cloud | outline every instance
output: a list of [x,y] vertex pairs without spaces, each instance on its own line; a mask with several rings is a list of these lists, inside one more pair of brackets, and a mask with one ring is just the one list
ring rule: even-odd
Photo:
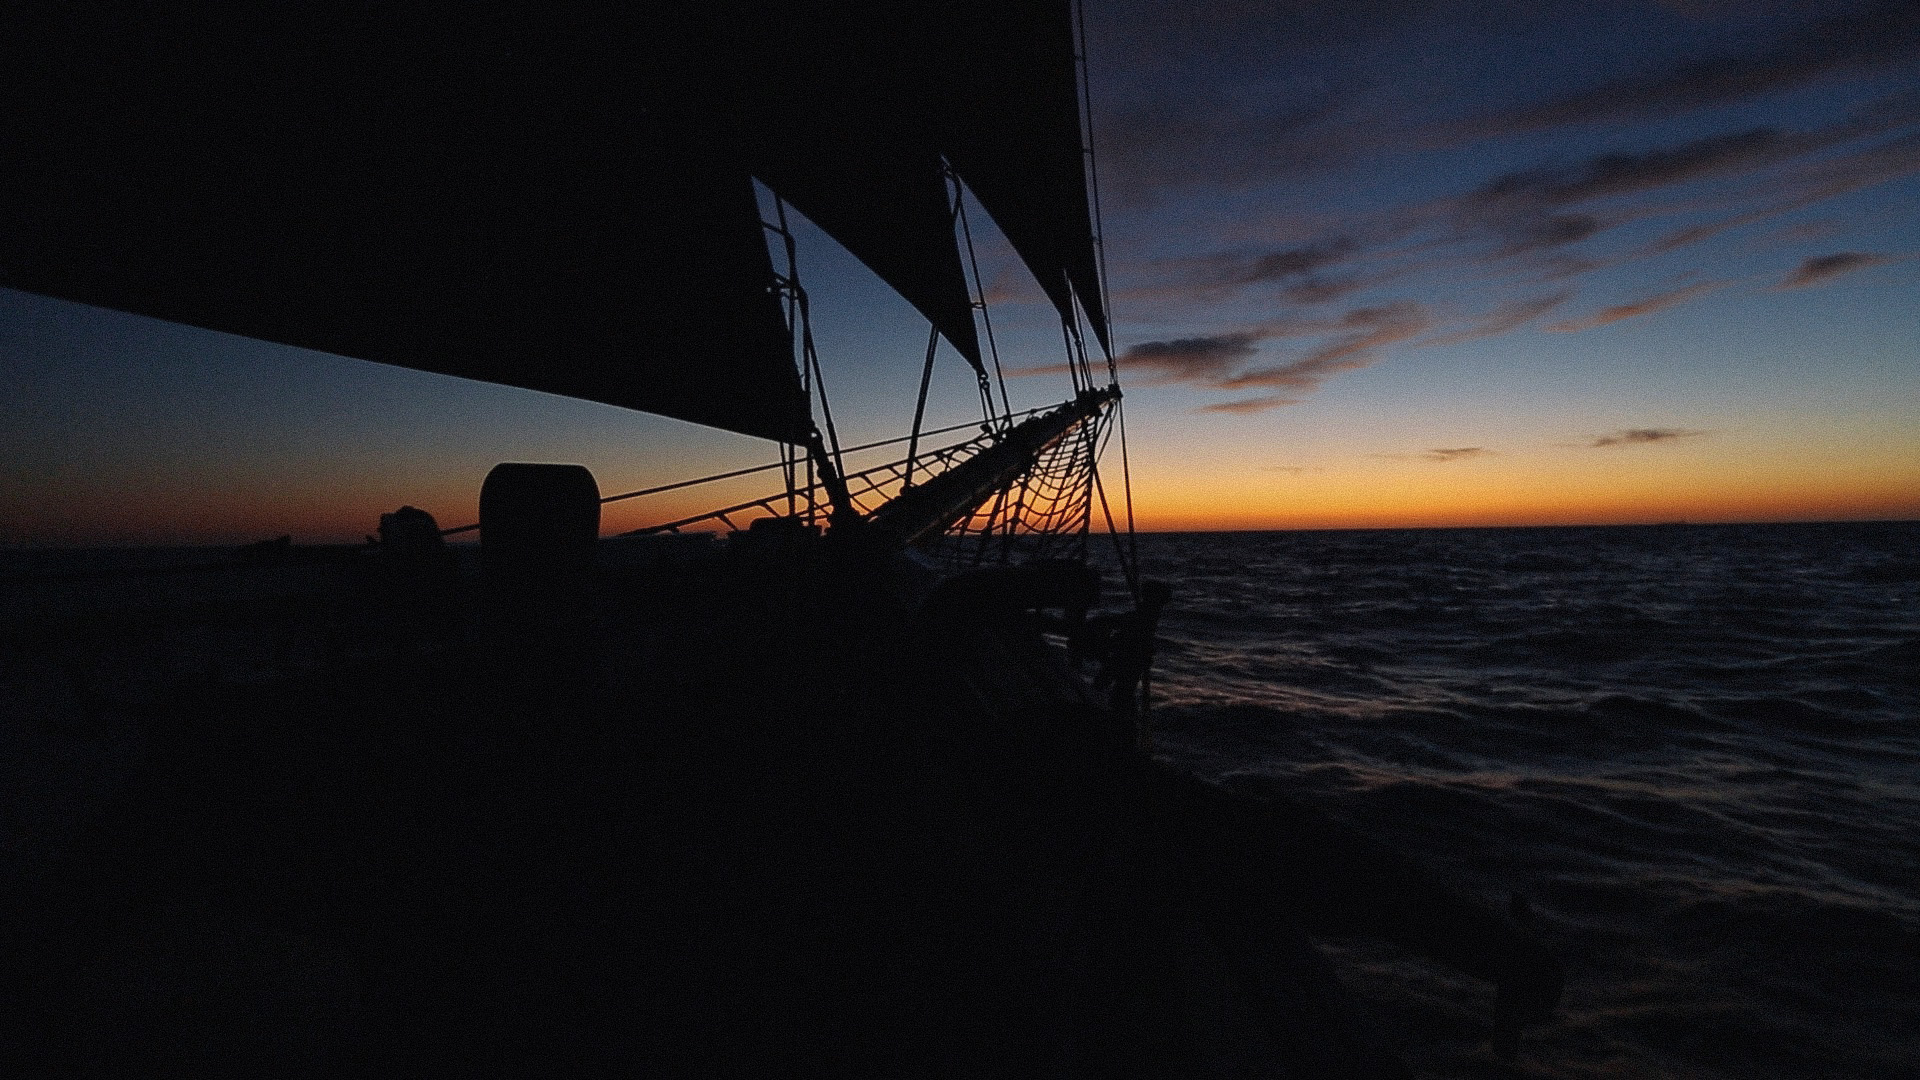
[[1596,437],[1588,446],[1595,448],[1628,445],[1647,444],[1703,436],[1708,432],[1697,430],[1662,428],[1643,428],[1639,429],[1627,429]]
[[1723,55],[1650,75],[1617,79],[1538,105],[1518,109],[1466,125],[1463,134],[1479,136],[1509,134],[1568,125],[1607,123],[1670,115],[1674,112],[1728,103],[1829,78],[1897,64],[1920,57],[1920,9],[1908,0],[1891,1],[1821,19],[1757,52]]
[[1626,319],[1656,313],[1682,304],[1698,296],[1725,286],[1730,282],[1714,281],[1697,283],[1628,303],[1605,308],[1599,312],[1582,318],[1550,324],[1545,329],[1556,332],[1579,332]]
[[1282,295],[1286,300],[1300,304],[1314,304],[1328,302],[1344,297],[1376,283],[1368,279],[1352,278],[1328,280],[1310,276],[1305,280],[1288,286],[1282,290]]
[[[1867,141],[1893,124],[1920,120],[1920,94],[1899,94],[1853,109],[1833,123],[1801,130],[1751,127],[1630,152],[1595,155],[1568,163],[1504,171],[1460,193],[1348,218],[1307,233],[1292,218],[1257,225],[1286,235],[1285,241],[1161,262],[1172,273],[1158,286],[1136,291],[1175,305],[1216,303],[1242,287],[1268,285],[1287,314],[1254,325],[1203,353],[1139,357],[1158,378],[1227,387],[1270,386],[1310,390],[1332,373],[1378,362],[1370,350],[1394,343],[1396,332],[1311,314],[1315,305],[1330,304],[1393,280],[1435,274],[1520,273],[1523,277],[1498,288],[1533,284],[1547,295],[1510,302],[1489,315],[1433,317],[1431,345],[1456,344],[1515,331],[1568,302],[1570,280],[1607,266],[1654,257],[1869,186],[1920,172],[1920,132]],[[1583,251],[1584,242],[1627,222],[1701,210],[1719,211],[1721,219],[1670,230],[1653,241],[1602,256]],[[1698,284],[1551,326],[1567,333],[1663,310],[1720,286]],[[1332,338],[1304,356],[1253,370],[1244,369],[1260,341],[1318,336]],[[1656,205],[1651,197],[1681,184],[1738,177],[1738,181],[1691,195],[1684,205]],[[1242,222],[1230,231],[1244,236],[1257,228]]]
[[1640,254],[1644,256],[1663,254],[1709,239],[1724,232],[1769,218],[1788,211],[1791,207],[1767,207],[1731,216],[1718,221],[1676,229],[1646,247]]
[[1476,231],[1488,231],[1502,242],[1485,259],[1497,259],[1566,247],[1629,220],[1663,212],[1645,205],[1596,213],[1585,205],[1699,181],[1753,173],[1802,160],[1797,168],[1750,186],[1741,198],[1767,198],[1769,205],[1747,209],[1722,220],[1678,229],[1639,251],[1634,257],[1657,255],[1710,238],[1729,229],[1774,217],[1831,197],[1908,174],[1920,166],[1920,135],[1910,134],[1875,147],[1817,161],[1804,161],[1815,153],[1920,121],[1920,94],[1903,93],[1855,109],[1839,122],[1799,132],[1758,126],[1633,153],[1608,153],[1569,165],[1542,166],[1503,173],[1453,201],[1455,224],[1465,240]]
[[1347,236],[1339,236],[1324,242],[1258,254],[1224,254],[1206,257],[1202,260],[1200,285],[1236,287],[1303,276],[1342,261],[1356,248],[1355,240]]
[[1639,191],[1768,164],[1833,141],[1836,136],[1824,132],[1788,134],[1767,126],[1701,138],[1674,146],[1637,153],[1612,153],[1595,156],[1575,167],[1539,168],[1508,173],[1488,182],[1470,196],[1468,201],[1486,205],[1524,204],[1558,206]]
[[[1920,170],[1920,135],[1912,134],[1822,160],[1807,163],[1760,186],[1749,194],[1772,199],[1768,204],[1746,210],[1717,221],[1677,229],[1640,251],[1640,257],[1662,254],[1712,238],[1727,231],[1791,213],[1827,199],[1900,178]],[[1920,118],[1909,95],[1884,100],[1859,111],[1854,119],[1828,130],[1828,137],[1805,140],[1810,149],[1872,132],[1881,119],[1901,123]],[[1796,226],[1802,239],[1819,238],[1832,230],[1831,224]]]
[[1428,461],[1445,462],[1492,455],[1494,451],[1481,447],[1463,447],[1459,448],[1442,448],[1430,449],[1424,456]]
[[1858,252],[1841,252],[1828,255],[1807,258],[1785,279],[1774,287],[1773,291],[1810,287],[1827,284],[1836,278],[1855,271],[1896,261],[1890,256]]
[[1001,373],[1007,377],[1050,376],[1071,374],[1075,369],[1069,364],[1062,362],[1050,364],[1013,368],[1007,368]]
[[[1135,10],[1127,25],[1144,48],[1169,31],[1182,35],[1182,50],[1153,52],[1155,70],[1181,68],[1187,82],[1132,79],[1104,104],[1102,152],[1153,195],[1179,199],[1182,186],[1247,189],[1304,168],[1345,167],[1378,152],[1386,164],[1479,139],[1581,124],[1615,125],[1567,140],[1512,142],[1463,179],[1436,170],[1426,179],[1448,186],[1381,189],[1341,173],[1353,197],[1326,201],[1249,189],[1243,199],[1196,198],[1164,208],[1190,238],[1209,230],[1211,242],[1175,257],[1148,258],[1152,242],[1136,247],[1128,285],[1171,330],[1122,356],[1135,379],[1223,391],[1206,411],[1252,413],[1301,399],[1344,372],[1377,364],[1397,347],[1452,346],[1530,330],[1583,331],[1681,306],[1734,282],[1711,262],[1733,229],[1758,233],[1824,200],[1920,172],[1920,95],[1907,88],[1887,96],[1895,65],[1920,59],[1920,16],[1910,0],[1828,17],[1775,11],[1758,20],[1736,0],[1670,0],[1717,6],[1731,33],[1677,39],[1658,55],[1694,57],[1680,62],[1594,56],[1553,76],[1535,103],[1462,124],[1451,79],[1465,75],[1444,61],[1411,82],[1391,64],[1357,73],[1315,69],[1283,74],[1273,59],[1305,44],[1292,29],[1280,34],[1271,7],[1232,0],[1167,31],[1163,19]],[[1648,292],[1609,295],[1610,307],[1573,287],[1594,271],[1682,251],[1702,272],[1691,278],[1641,280]],[[1875,79],[1817,99],[1781,98],[1792,110],[1706,114],[1674,136],[1670,119],[1681,111],[1857,76]],[[1410,281],[1446,298],[1455,284],[1485,287],[1479,298],[1428,310],[1375,302]],[[1386,58],[1416,23],[1438,29],[1447,20],[1406,7],[1380,17]],[[1757,284],[1802,289],[1867,265],[1810,264]],[[1770,40],[1750,35],[1762,26],[1795,27]],[[1247,27],[1273,29],[1275,39],[1255,46]],[[1304,0],[1280,0],[1290,10],[1331,12]],[[1567,158],[1526,157],[1545,144]],[[1791,249],[1793,259],[1837,243]],[[1542,16],[1540,27],[1561,25],[1560,15]]]
[[1434,319],[1424,305],[1405,301],[1351,310],[1340,321],[1339,326],[1352,331],[1290,363],[1241,372],[1216,383],[1223,388],[1280,387],[1297,390],[1314,390],[1328,377],[1339,372],[1367,367],[1380,361],[1379,348],[1416,337],[1433,326]]
[[1321,472],[1325,470],[1321,467],[1315,466],[1283,465],[1268,465],[1260,467],[1262,471],[1278,472],[1296,475],[1312,472]]
[[1336,345],[1319,350],[1305,358],[1285,364],[1251,370],[1221,381],[1217,385],[1230,389],[1258,387],[1283,387],[1298,391],[1310,391],[1318,388],[1327,378],[1344,371],[1361,369],[1378,362],[1378,354],[1367,350],[1347,351],[1345,346]]
[[[1459,119],[1441,119],[1464,85],[1484,84],[1470,66],[1475,50],[1495,47],[1494,35],[1565,21],[1565,5],[1492,5],[1471,18],[1452,7],[1389,1],[1341,4],[1232,0],[1198,5],[1169,20],[1160,7],[1123,1],[1094,23],[1099,55],[1131,59],[1100,100],[1100,145],[1108,190],[1116,205],[1147,206],[1186,187],[1247,188],[1297,173],[1349,167],[1372,156],[1451,149],[1485,140],[1571,127],[1665,121],[1680,113],[1842,79],[1878,78],[1920,58],[1920,12],[1911,0],[1877,0],[1821,18],[1764,10],[1763,17],[1791,27],[1768,43],[1739,46],[1700,58],[1717,38],[1690,32],[1674,43],[1693,57],[1653,67],[1620,57],[1560,65],[1549,98]],[[1699,7],[1701,17],[1731,20],[1735,40],[1755,13],[1736,0],[1665,0]],[[1449,59],[1430,54],[1440,41],[1460,44],[1465,51]],[[1511,50],[1528,36],[1524,31],[1497,39]],[[1325,62],[1343,50],[1354,60],[1337,68]],[[1425,46],[1409,58],[1401,50],[1415,41]],[[1587,71],[1600,81],[1580,85]],[[1388,56],[1412,62],[1395,68]]]
[[1132,347],[1122,355],[1121,362],[1131,369],[1145,369],[1150,372],[1150,382],[1215,382],[1228,377],[1234,367],[1258,353],[1257,343],[1262,336],[1251,331],[1226,334],[1146,342]]
[[[1312,391],[1334,373],[1369,366],[1380,359],[1377,349],[1418,336],[1432,326],[1434,320],[1424,305],[1405,301],[1353,309],[1334,319],[1282,318],[1230,333],[1142,343],[1127,350],[1120,360],[1131,369],[1147,369],[1149,384],[1187,383],[1229,390],[1273,387],[1296,391]],[[1330,336],[1330,340],[1288,364],[1236,371],[1259,352],[1258,343],[1272,338]],[[1298,401],[1272,396],[1205,406],[1206,411],[1252,412]],[[1023,369],[1009,374],[1037,374],[1060,369],[1060,364],[1045,368]]]
[[1573,294],[1573,289],[1564,289],[1547,295],[1504,304],[1476,323],[1464,329],[1424,340],[1418,344],[1424,346],[1440,346],[1453,345],[1500,335],[1513,331],[1565,303]]
[[1230,414],[1245,414],[1263,412],[1271,409],[1300,403],[1300,399],[1287,397],[1280,395],[1269,395],[1253,398],[1208,404],[1198,407],[1197,411]]
[[1912,133],[1848,154],[1818,163],[1797,179],[1806,186],[1805,201],[1812,202],[1841,195],[1920,172],[1920,133]]

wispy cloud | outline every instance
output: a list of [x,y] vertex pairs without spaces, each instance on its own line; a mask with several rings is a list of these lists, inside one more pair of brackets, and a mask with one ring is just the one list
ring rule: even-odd
[[1647,75],[1616,79],[1537,105],[1524,107],[1463,125],[1463,136],[1488,136],[1572,125],[1617,122],[1670,115],[1674,112],[1718,105],[1902,62],[1920,56],[1920,9],[1908,0],[1891,0],[1865,8],[1838,14],[1814,22],[1760,50],[1705,59]]
[[1268,395],[1253,398],[1207,404],[1198,407],[1197,411],[1230,414],[1246,414],[1262,412],[1289,405],[1299,404],[1301,399],[1286,397],[1282,395]]
[[1675,229],[1646,247],[1640,254],[1646,256],[1663,254],[1710,239],[1727,231],[1764,220],[1786,212],[1795,207],[1766,207],[1730,216],[1717,221]]
[[1261,253],[1223,253],[1204,257],[1195,264],[1197,283],[1204,287],[1237,287],[1301,277],[1343,261],[1357,246],[1350,236],[1337,236],[1318,243]]
[[1587,445],[1594,448],[1648,444],[1702,436],[1708,433],[1700,430],[1665,428],[1644,428],[1640,429],[1627,429],[1596,437]]
[[[1722,176],[1747,173],[1797,158],[1855,136],[1855,125],[1848,123],[1814,131],[1788,133],[1763,126],[1639,152],[1601,154],[1576,164],[1511,171],[1488,181],[1458,200],[1458,224],[1468,235],[1483,230],[1500,241],[1488,257],[1496,259],[1568,247],[1638,215],[1617,208],[1602,214],[1585,205]],[[1648,254],[1666,251],[1703,239],[1719,231],[1784,210],[1774,209],[1720,224],[1685,229],[1656,244]]]
[[1343,298],[1377,283],[1376,280],[1357,278],[1325,279],[1310,275],[1306,280],[1285,287],[1280,294],[1288,301],[1304,305],[1324,303]]
[[[1426,306],[1408,301],[1352,309],[1334,319],[1281,318],[1227,333],[1140,343],[1123,352],[1120,362],[1130,370],[1145,371],[1149,385],[1179,383],[1229,390],[1274,388],[1301,394],[1316,389],[1331,375],[1368,366],[1380,361],[1380,348],[1418,336],[1433,325],[1433,318]],[[1260,343],[1266,340],[1315,336],[1328,339],[1298,359],[1282,364],[1253,368],[1244,366],[1258,354]],[[1202,406],[1204,411],[1247,413],[1298,403],[1299,397],[1274,394]],[[1062,368],[1061,364],[1009,372],[1016,375],[1050,373]]]
[[1442,346],[1459,344],[1509,333],[1562,305],[1573,296],[1573,289],[1562,289],[1554,293],[1504,304],[1491,313],[1463,329],[1424,340],[1420,344],[1424,346]]
[[1341,321],[1342,326],[1353,331],[1309,352],[1305,357],[1285,364],[1249,370],[1218,381],[1222,388],[1282,387],[1294,390],[1314,390],[1328,377],[1339,372],[1368,367],[1380,360],[1380,348],[1417,337],[1433,325],[1433,317],[1425,306],[1411,301],[1350,310]]
[[[1346,223],[1318,237],[1296,237],[1267,251],[1246,248],[1178,260],[1161,299],[1210,304],[1249,286],[1278,285],[1273,299],[1293,310],[1228,332],[1144,343],[1127,352],[1122,361],[1152,381],[1234,390],[1277,389],[1291,403],[1336,375],[1380,363],[1389,348],[1455,345],[1515,332],[1574,302],[1570,280],[1607,266],[1666,254],[1735,228],[1773,218],[1848,192],[1920,172],[1920,132],[1821,154],[1873,127],[1861,116],[1898,117],[1913,111],[1882,102],[1826,127],[1797,132],[1752,127],[1626,154],[1600,155],[1566,165],[1506,171],[1459,195]],[[1486,272],[1518,274],[1497,286],[1508,290],[1532,280],[1545,290],[1505,302],[1488,313],[1452,314],[1405,301],[1359,306],[1337,315],[1313,315],[1312,309],[1394,278],[1435,273]],[[1581,242],[1625,221],[1676,210],[1617,201],[1705,179],[1749,176],[1734,194],[1716,190],[1695,207],[1738,197],[1749,205],[1716,221],[1677,229],[1636,250],[1597,256],[1578,250]],[[1717,279],[1689,283],[1544,326],[1554,332],[1579,332],[1672,309],[1732,283]],[[1871,265],[1874,257],[1842,252],[1842,258],[1808,262],[1776,287],[1802,289]],[[1303,349],[1260,364],[1265,342],[1320,338]],[[1277,396],[1221,403],[1220,412],[1249,412],[1277,406]]]
[[1427,451],[1424,456],[1427,460],[1439,462],[1446,462],[1493,455],[1495,451],[1482,447],[1463,447],[1459,448],[1438,448]]
[[[1184,188],[1212,188],[1214,195],[1162,206],[1187,237],[1177,255],[1144,242],[1121,271],[1122,292],[1150,305],[1165,331],[1122,356],[1137,379],[1220,391],[1207,411],[1250,414],[1296,402],[1344,373],[1376,364],[1400,350],[1452,346],[1540,328],[1568,334],[1671,311],[1746,277],[1715,265],[1728,232],[1776,223],[1839,196],[1920,173],[1920,95],[1893,77],[1920,60],[1920,7],[1907,0],[1864,0],[1835,15],[1772,9],[1758,14],[1736,0],[1674,0],[1726,35],[1693,29],[1654,54],[1595,53],[1545,80],[1534,101],[1498,108],[1476,89],[1472,116],[1450,80],[1467,79],[1466,69],[1439,62],[1411,82],[1386,61],[1417,34],[1458,34],[1464,44],[1485,36],[1402,0],[1333,9],[1304,0],[1281,0],[1280,6],[1210,1],[1174,28],[1143,10],[1122,16],[1131,49],[1188,78],[1177,95],[1162,78],[1136,80],[1110,101],[1101,153],[1155,202]],[[1381,64],[1357,73],[1327,65],[1278,76],[1274,57],[1329,52],[1351,40],[1356,19],[1379,34]],[[1847,92],[1779,98],[1786,107],[1672,135],[1674,115],[1844,79]],[[1885,257],[1841,251],[1760,283],[1787,290],[1825,284]],[[1376,191],[1360,174],[1332,174],[1374,156],[1389,171],[1436,150],[1450,155],[1419,181]],[[1327,184],[1351,183],[1351,197],[1306,199],[1270,183],[1303,170],[1322,170]],[[1449,183],[1469,142],[1524,135],[1481,160],[1498,163]],[[1699,271],[1688,277],[1632,276],[1632,263],[1687,258]],[[1523,17],[1538,32],[1593,28],[1557,9]],[[1622,292],[1599,295],[1582,284],[1604,270]],[[1605,124],[1572,140],[1549,131]],[[1299,28],[1302,21],[1327,31],[1325,42]],[[1209,229],[1213,248],[1189,246]],[[1647,55],[1688,57],[1678,62],[1647,62]],[[1671,15],[1644,24],[1671,27]]]
[[1075,369],[1070,364],[1063,362],[1049,364],[1006,368],[1002,373],[1007,377],[1052,376],[1071,374]]
[[1575,166],[1514,171],[1495,178],[1469,195],[1468,203],[1486,206],[1559,206],[1641,191],[1777,162],[1812,148],[1827,145],[1840,136],[1835,132],[1785,133],[1773,128],[1757,127],[1636,153],[1612,153],[1595,156]]
[[1234,367],[1257,354],[1260,335],[1255,332],[1237,332],[1226,334],[1147,342],[1130,347],[1120,359],[1130,369],[1145,369],[1151,382],[1189,382],[1214,383],[1229,377]]
[[1911,133],[1815,164],[1795,179],[1807,189],[1805,196],[1809,201],[1833,197],[1905,177],[1920,171],[1920,133]]
[[1824,285],[1841,276],[1863,269],[1896,261],[1893,257],[1879,254],[1856,252],[1840,252],[1827,255],[1807,258],[1785,279],[1773,287],[1775,291]]
[[1586,317],[1549,324],[1545,329],[1556,332],[1579,332],[1627,319],[1648,315],[1678,306],[1696,297],[1723,287],[1729,283],[1724,280],[1697,283],[1624,304],[1612,306]]
[[1344,371],[1356,370],[1370,366],[1378,361],[1379,355],[1371,349],[1349,350],[1344,346],[1335,344],[1304,358],[1284,364],[1255,369],[1236,375],[1215,384],[1228,389],[1238,389],[1264,387],[1282,387],[1297,391],[1310,391],[1318,388],[1327,378]]
[[[1727,231],[1779,217],[1835,197],[1900,178],[1920,170],[1920,136],[1908,135],[1831,157],[1802,161],[1798,166],[1750,187],[1746,196],[1768,201],[1715,221],[1675,229],[1637,253],[1641,257],[1662,254],[1708,240]],[[1864,117],[1895,115],[1897,123],[1920,120],[1911,103],[1903,96],[1860,111]],[[1873,133],[1871,121],[1856,121],[1834,128],[1835,139],[1809,142],[1810,148],[1820,148],[1856,133]],[[1793,227],[1802,239],[1818,238],[1833,230],[1831,223],[1812,223]]]

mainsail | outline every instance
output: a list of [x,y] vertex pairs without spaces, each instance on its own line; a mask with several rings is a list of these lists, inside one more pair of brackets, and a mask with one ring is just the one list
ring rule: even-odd
[[577,12],[487,5],[55,6],[0,19],[0,154],[0,284],[260,339],[620,405],[779,441],[804,442],[812,429],[751,184],[755,177],[808,216],[907,298],[972,363],[981,358],[950,216],[948,169],[975,194],[1066,318],[1079,306],[1106,344],[1083,167],[1070,12],[1067,0],[984,0],[964,5],[921,2],[892,11],[809,2],[684,5],[696,11]]

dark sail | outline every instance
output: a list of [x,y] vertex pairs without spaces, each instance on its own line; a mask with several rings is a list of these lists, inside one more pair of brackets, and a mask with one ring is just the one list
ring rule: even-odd
[[[845,157],[880,164],[911,158],[925,168],[942,155],[995,220],[1063,316],[1071,318],[1076,295],[1105,347],[1107,337],[1085,176],[1071,7],[1067,0],[990,0],[896,5],[877,15],[869,6],[790,0],[726,33],[722,53],[735,57],[739,82],[763,95],[745,110],[775,130],[811,131],[819,142],[794,146],[761,135],[754,140],[807,170],[832,171],[821,159],[828,146],[869,144],[874,150]],[[922,227],[827,230],[905,294],[946,297],[946,310],[952,311],[952,274],[934,288],[891,276],[890,266],[945,264],[946,242]],[[887,205],[865,199],[866,191],[823,177],[812,188],[839,198],[839,207],[855,220]],[[964,353],[972,323],[954,334],[938,315],[940,304],[914,301]],[[778,192],[783,187],[776,175],[760,174]]]
[[755,175],[860,259],[918,309],[973,366],[980,368],[982,361],[968,287],[956,244],[950,202],[937,155],[929,148],[915,148],[807,124],[769,142],[777,151],[756,153]]
[[49,7],[0,19],[0,285],[324,351],[601,401],[774,439],[802,441],[809,427],[749,178],[758,175],[894,286],[971,360],[979,354],[938,168],[946,157],[1065,311],[1069,282],[1099,326],[1065,2],[905,5],[899,13],[857,20],[833,6],[794,0],[574,15],[536,9],[414,5]]
[[456,24],[407,15],[407,5],[256,9],[157,5],[0,27],[10,41],[0,191],[0,284],[287,344],[605,402],[775,439],[804,440],[810,417],[792,363],[750,181],[742,169],[656,110],[631,107],[650,90],[625,76],[615,39],[595,39],[595,27],[507,26],[476,17]]
[[931,75],[947,88],[941,97],[944,148],[956,170],[998,224],[1064,317],[1072,318],[1072,296],[1077,295],[1103,348],[1110,348],[1088,203],[1076,76],[1070,58],[1076,53],[1068,3],[1006,3],[975,6],[947,23],[956,40]]

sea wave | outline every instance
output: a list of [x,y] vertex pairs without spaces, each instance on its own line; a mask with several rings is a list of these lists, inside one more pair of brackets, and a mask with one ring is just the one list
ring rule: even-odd
[[[1920,765],[1920,522],[1855,524],[1142,536],[1142,572],[1175,585],[1156,669],[1156,741],[1162,757],[1245,790],[1308,799],[1496,903],[1520,892],[1572,975],[1560,1023],[1528,1037],[1520,1070],[1531,1077],[1895,1077],[1920,1062]],[[1424,1076],[1498,1075],[1485,1046],[1485,988],[1377,942],[1330,942],[1348,979]]]

